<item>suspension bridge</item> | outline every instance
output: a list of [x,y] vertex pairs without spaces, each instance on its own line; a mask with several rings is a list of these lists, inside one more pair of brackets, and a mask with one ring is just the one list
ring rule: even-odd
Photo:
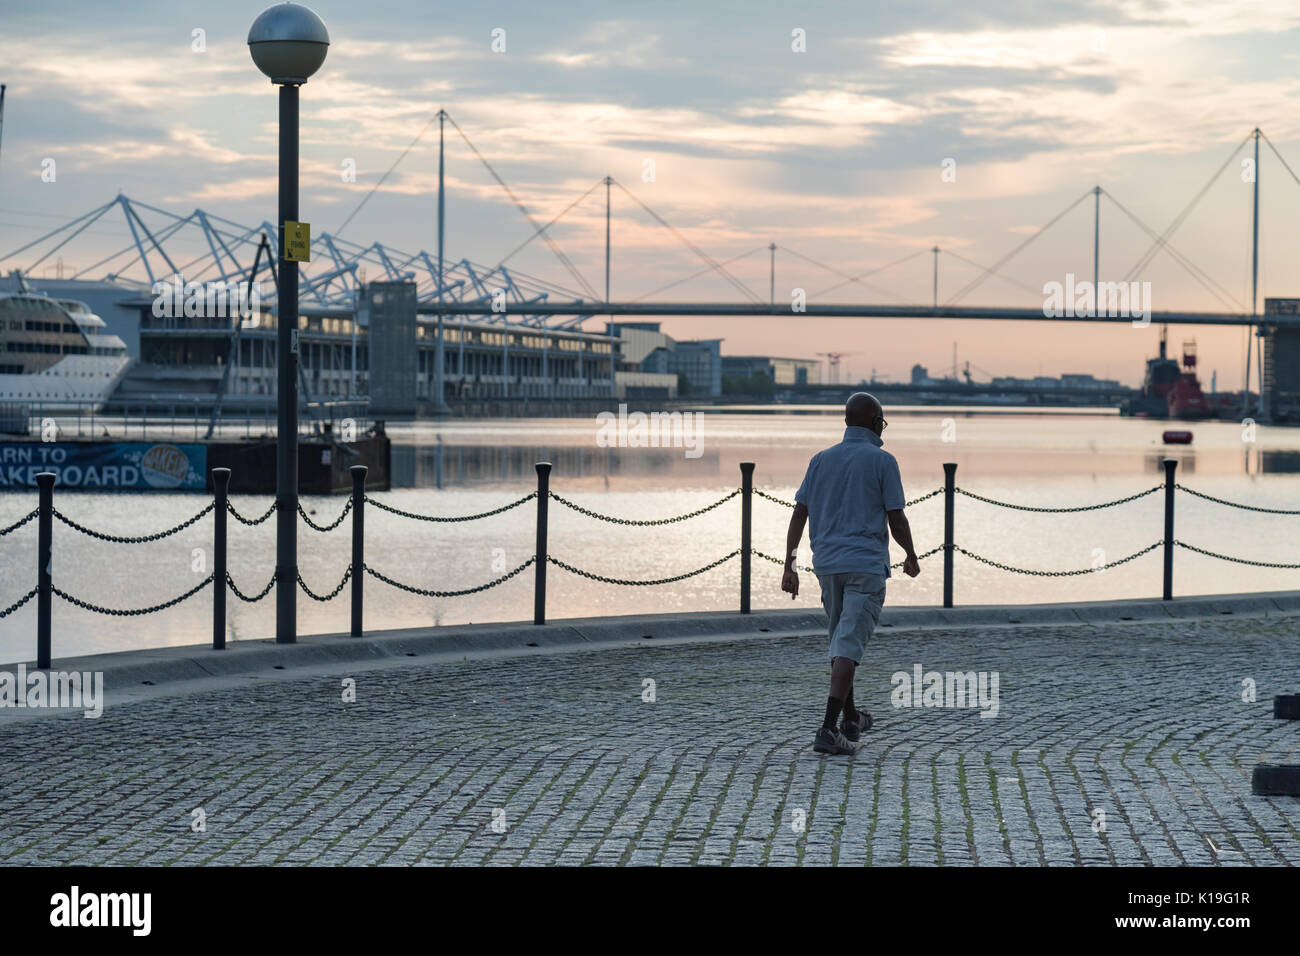
[[[1258,127],[1241,139],[1176,217],[1162,230],[1155,229],[1100,184],[1086,189],[1028,236],[988,265],[938,245],[924,245],[884,264],[856,271],[835,267],[775,241],[724,259],[707,251],[611,175],[599,179],[546,222],[535,216],[449,113],[439,110],[333,232],[321,232],[311,238],[312,264],[303,268],[299,302],[303,314],[355,316],[365,278],[415,283],[418,314],[438,318],[437,380],[443,379],[443,318],[478,318],[508,330],[522,328],[577,330],[591,317],[632,318],[676,316],[1006,320],[1045,322],[1136,322],[1131,309],[1104,308],[1105,292],[1138,283],[1158,256],[1172,260],[1222,308],[1208,311],[1144,309],[1140,323],[1254,327],[1260,342],[1278,330],[1300,329],[1300,314],[1261,315],[1258,309],[1260,146],[1268,147],[1288,177],[1300,185],[1300,178],[1269,138]],[[203,283],[258,282],[264,271],[274,283],[279,231],[269,219],[255,225],[240,224],[199,208],[184,216],[121,194],[0,257],[0,267],[31,277],[108,215],[118,211],[129,230],[130,242],[75,272],[73,279],[98,278],[146,289],[175,275]],[[1096,305],[1080,313],[1051,314],[1047,308],[966,304],[970,296],[994,276],[1040,298],[1045,293],[1006,274],[1013,260],[1091,198],[1092,209],[1092,285]],[[445,139],[449,125],[529,225],[532,234],[493,265],[445,257]],[[1234,160],[1253,143],[1251,298],[1244,304],[1210,274],[1177,249],[1171,240]],[[438,205],[436,250],[411,252],[377,241],[365,244],[340,235],[436,123],[438,127]],[[670,234],[700,262],[693,272],[635,300],[615,301],[610,297],[614,190],[635,209]],[[584,275],[556,238],[556,226],[604,187],[604,294]],[[848,287],[882,293],[871,279],[930,254],[932,277],[929,301],[835,302],[827,298]],[[1103,200],[1151,241],[1145,251],[1117,281],[1104,280],[1100,272]],[[777,253],[828,273],[830,286],[777,300]],[[739,294],[735,301],[668,301],[654,297],[707,274],[722,278]],[[510,261],[533,242],[543,243],[572,282],[560,283],[515,269]],[[763,296],[733,272],[736,263],[765,250],[769,255],[768,296]],[[944,256],[976,274],[943,302],[939,296],[939,270]],[[197,233],[206,252],[185,258],[177,250]],[[1257,371],[1263,381],[1263,344],[1256,351]],[[276,312],[275,295],[262,298],[268,312]],[[24,266],[14,266],[27,254],[35,256]]]

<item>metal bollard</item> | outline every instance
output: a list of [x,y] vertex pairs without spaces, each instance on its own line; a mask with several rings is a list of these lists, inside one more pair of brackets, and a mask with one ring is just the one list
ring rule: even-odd
[[535,465],[538,478],[536,532],[534,625],[542,625],[546,624],[546,572],[548,560],[547,551],[549,480],[552,464],[548,462],[539,462]]
[[957,463],[946,461],[943,465],[945,476],[944,494],[945,508],[944,526],[943,605],[946,609],[953,607],[954,571],[955,475]]
[[1177,464],[1176,459],[1166,458],[1163,462],[1165,474],[1165,507],[1163,565],[1163,600],[1172,600],[1174,533],[1175,471]]
[[740,557],[741,561],[740,584],[740,614],[750,614],[751,568],[751,528],[753,477],[755,463],[751,461],[741,461],[739,465],[742,475],[742,504]]
[[36,475],[39,492],[37,571],[38,590],[37,599],[37,669],[48,669],[51,665],[52,558],[53,489],[56,481],[55,473],[43,472]]
[[212,468],[214,496],[213,625],[213,650],[222,650],[226,647],[227,550],[228,489],[231,469],[223,467]]
[[363,596],[364,562],[364,517],[365,481],[368,470],[367,466],[355,465],[350,468],[353,483],[351,524],[352,530],[351,628],[351,637],[363,637]]

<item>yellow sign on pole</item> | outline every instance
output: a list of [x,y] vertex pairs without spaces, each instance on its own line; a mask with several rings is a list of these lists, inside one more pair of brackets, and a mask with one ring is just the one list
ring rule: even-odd
[[284,238],[285,248],[283,257],[285,261],[304,262],[310,262],[310,224],[305,222],[295,222],[285,221],[284,226]]

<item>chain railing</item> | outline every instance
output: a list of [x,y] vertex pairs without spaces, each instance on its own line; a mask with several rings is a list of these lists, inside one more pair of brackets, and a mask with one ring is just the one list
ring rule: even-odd
[[351,510],[353,503],[351,499],[348,499],[345,504],[340,514],[333,522],[328,525],[319,525],[313,521],[300,503],[298,504],[297,509],[300,516],[307,525],[312,529],[318,532],[328,532],[333,530],[339,526],[347,516]]
[[1161,490],[1162,484],[1122,498],[1100,503],[1082,506],[1058,507],[1047,507],[1023,505],[1004,502],[976,494],[959,487],[953,488],[954,492],[988,504],[1021,511],[1044,513],[1074,513],[1105,509],[1134,501]]
[[1094,573],[1127,563],[1160,547],[1162,543],[1158,541],[1121,559],[1082,569],[1060,570],[1023,569],[1004,564],[969,551],[961,546],[955,546],[956,551],[979,562],[998,569],[1013,573],[1035,576],[1052,577],[1068,577]]
[[272,502],[267,511],[258,518],[254,519],[247,518],[237,511],[233,505],[228,504],[227,509],[229,514],[235,517],[238,521],[247,526],[256,526],[265,522],[273,515],[276,510],[276,502]]
[[366,503],[372,504],[384,511],[409,519],[438,523],[454,523],[471,522],[500,514],[513,509],[535,498],[537,492],[531,492],[517,500],[498,508],[472,515],[456,516],[437,516],[417,514],[396,508],[369,496],[365,496]]
[[740,549],[735,549],[727,554],[695,570],[660,579],[644,580],[618,579],[601,575],[572,566],[552,556],[547,557],[550,563],[579,576],[602,583],[629,586],[652,586],[673,583],[695,577],[721,565],[740,554]]
[[276,581],[274,573],[268,582],[262,590],[254,596],[247,596],[239,589],[231,575],[227,572],[226,581],[230,589],[238,599],[247,603],[255,603],[266,597],[270,592]]
[[630,519],[601,514],[583,507],[552,492],[550,494],[551,499],[585,516],[611,523],[627,526],[661,526],[685,521],[711,511],[741,494],[743,489],[738,488],[709,505],[687,513],[667,518],[649,519]]
[[92,538],[112,543],[125,544],[140,544],[154,542],[178,533],[194,524],[214,509],[214,505],[210,503],[198,513],[185,521],[173,527],[153,534],[141,536],[118,536],[93,530],[70,519],[57,510],[53,512],[55,518],[77,531]]
[[[538,489],[497,508],[470,515],[438,516],[409,512],[373,498],[365,492],[366,466],[352,466],[352,493],[333,522],[321,525],[312,519],[299,501],[294,504],[299,516],[314,532],[331,533],[351,518],[352,558],[337,585],[325,593],[316,593],[295,569],[283,577],[277,571],[255,595],[243,592],[227,569],[227,516],[248,527],[261,525],[278,510],[275,502],[258,518],[245,517],[228,501],[229,468],[212,468],[214,500],[186,521],[149,535],[125,536],[96,531],[64,515],[53,506],[54,474],[38,474],[39,507],[0,531],[0,536],[12,534],[35,520],[37,527],[37,586],[0,611],[2,619],[37,599],[37,665],[50,667],[52,596],[92,613],[116,616],[142,616],[177,606],[217,582],[213,589],[213,648],[225,647],[227,591],[247,604],[261,602],[279,585],[301,590],[311,601],[330,602],[351,586],[352,636],[363,636],[364,580],[367,575],[406,593],[432,598],[457,598],[487,591],[519,576],[531,566],[534,570],[534,623],[546,623],[546,571],[551,565],[580,577],[607,585],[645,587],[668,585],[703,575],[739,557],[740,610],[748,614],[751,583],[751,557],[784,567],[784,559],[752,547],[752,500],[755,496],[792,509],[795,503],[752,486],[754,462],[741,462],[742,486],[697,509],[669,517],[624,517],[601,513],[549,490],[551,464],[537,463]],[[1172,599],[1172,555],[1177,547],[1220,561],[1261,568],[1300,569],[1300,563],[1260,561],[1217,553],[1174,538],[1174,496],[1178,490],[1219,505],[1270,514],[1299,515],[1300,511],[1250,506],[1198,492],[1174,482],[1175,460],[1164,460],[1164,483],[1111,501],[1071,507],[1048,507],[1003,501],[958,487],[955,482],[956,463],[944,463],[945,485],[906,502],[906,508],[944,495],[944,542],[916,556],[919,562],[943,554],[944,607],[953,607],[955,554],[1001,571],[1040,577],[1074,577],[1118,567],[1163,547],[1165,600]],[[1050,570],[1016,567],[969,550],[955,542],[955,501],[958,494],[988,505],[1021,511],[1057,514],[1087,512],[1123,505],[1162,490],[1165,494],[1164,537],[1120,559],[1081,569]],[[514,568],[480,585],[457,589],[423,588],[399,581],[365,562],[364,516],[367,503],[404,519],[445,523],[478,521],[507,512],[534,501],[537,548],[532,556]],[[161,540],[193,526],[209,513],[213,513],[214,570],[203,581],[174,598],[148,607],[123,609],[100,606],[53,585],[51,563],[54,518],[77,532],[112,544],[141,544]],[[741,503],[741,546],[700,567],[667,577],[641,580],[617,577],[578,567],[548,553],[548,505],[552,501],[592,519],[629,527],[657,527],[676,524],[710,513],[738,497]],[[816,573],[813,567],[796,566],[796,570]]]
[[1290,515],[1300,515],[1300,510],[1268,508],[1243,504],[1219,498],[1200,492],[1196,491],[1181,484],[1175,484],[1176,489],[1217,504],[1254,512],[1271,514]]
[[484,584],[474,587],[458,590],[442,591],[431,589],[425,589],[401,583],[368,566],[365,567],[365,572],[391,586],[404,591],[422,596],[443,598],[450,597],[458,597],[481,592],[495,587],[516,576],[534,563],[536,557],[529,557],[527,560],[512,570]]
[[39,510],[37,509],[30,512],[20,520],[0,530],[0,536],[4,536],[16,531],[24,526],[38,516]]

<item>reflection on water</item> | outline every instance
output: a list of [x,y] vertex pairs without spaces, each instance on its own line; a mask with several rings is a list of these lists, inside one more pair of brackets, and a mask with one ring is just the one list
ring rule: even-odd
[[1266,450],[1261,450],[1259,472],[1264,474],[1275,473],[1300,473],[1300,451]]
[[[844,427],[840,409],[809,407],[786,411],[740,406],[704,414],[699,437],[702,456],[688,459],[681,448],[600,448],[596,419],[484,420],[392,424],[394,488],[437,488],[529,484],[535,481],[535,462],[552,461],[554,478],[580,482],[621,478],[640,487],[662,487],[665,480],[686,488],[738,481],[740,460],[757,461],[756,482],[798,484],[812,454],[840,439]],[[973,476],[1088,475],[1108,474],[1161,475],[1165,457],[1178,461],[1178,475],[1259,475],[1300,473],[1300,429],[1259,427],[1248,431],[1235,422],[1201,422],[1182,426],[1194,432],[1193,444],[1164,444],[1162,434],[1172,423],[1126,418],[1102,410],[1014,412],[965,408],[901,407],[887,409],[886,448],[898,458],[905,477],[927,482],[942,475],[942,462],[956,461],[961,481]]]
[[573,446],[520,445],[498,446],[437,443],[429,447],[395,443],[391,451],[392,488],[441,488],[490,483],[512,483],[535,480],[537,462],[552,462],[555,474],[574,479],[597,477],[667,477],[688,471],[694,477],[719,474],[721,465],[720,453],[705,451],[700,457],[689,460],[689,468],[682,467],[683,456],[680,450],[646,448],[628,449]]

